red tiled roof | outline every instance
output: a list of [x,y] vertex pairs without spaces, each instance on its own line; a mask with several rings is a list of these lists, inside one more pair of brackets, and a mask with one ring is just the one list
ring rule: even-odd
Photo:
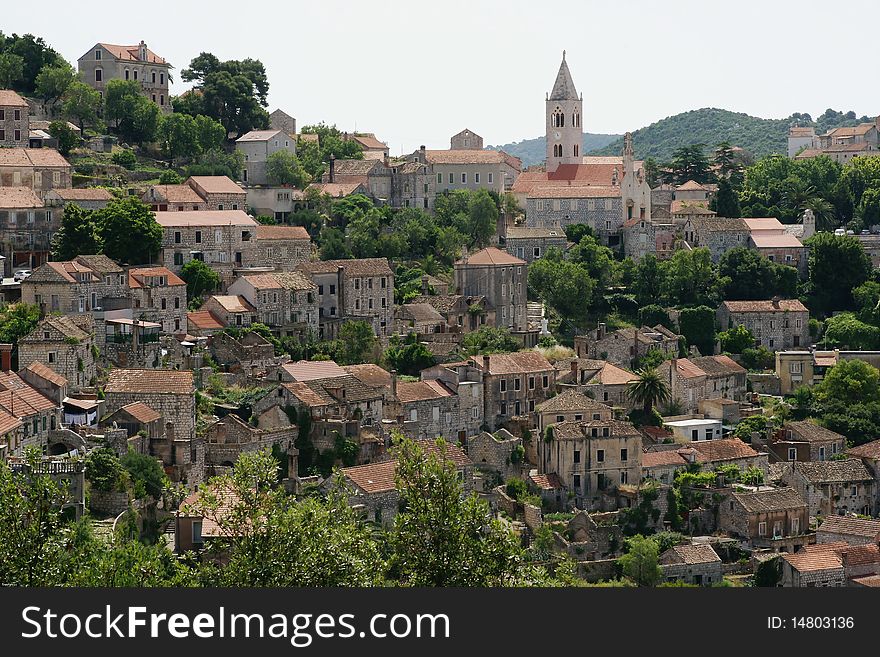
[[402,381],[397,384],[397,394],[398,400],[402,403],[406,403],[451,397],[454,393],[450,390],[441,382],[437,380],[410,382]]
[[208,300],[212,299],[226,311],[233,313],[251,313],[255,312],[254,307],[243,297],[239,295],[213,295]]
[[119,410],[124,411],[132,417],[143,424],[148,424],[162,417],[160,413],[143,402],[134,402],[121,407]]
[[538,488],[544,490],[557,490],[565,488],[556,473],[548,473],[546,474],[530,474],[529,477],[530,481]]
[[705,462],[712,462],[741,459],[755,457],[759,455],[754,449],[738,438],[732,438],[730,439],[720,439],[704,441],[697,441],[692,443],[691,447],[697,451],[700,459]]
[[[131,61],[135,62],[140,61],[139,56],[139,45],[119,45],[104,43],[98,43],[117,59],[125,61]],[[147,53],[146,62],[153,64],[167,64],[166,60],[160,57],[148,48]]]
[[757,312],[809,312],[800,300],[796,299],[782,299],[775,303],[771,300],[735,301],[724,301],[722,305],[726,307],[728,311],[734,313]]
[[0,209],[25,209],[40,208],[44,206],[43,202],[37,194],[30,187],[0,187]]
[[527,264],[525,261],[495,247],[488,247],[460,259],[456,264],[473,265],[523,265]]
[[322,361],[313,361],[301,360],[293,363],[287,363],[281,367],[296,381],[301,382],[344,376],[348,373],[334,361],[330,360]]
[[31,167],[57,167],[71,169],[70,163],[54,149],[46,148],[33,149],[27,148],[2,148],[0,151],[0,166]]
[[664,450],[660,451],[645,452],[642,456],[642,467],[645,468],[675,466],[679,466],[683,467],[687,465],[688,461],[676,450]]
[[834,548],[845,544],[833,544],[827,544],[806,546],[796,553],[783,553],[782,557],[796,570],[800,572],[814,572],[818,571],[842,569],[843,565],[840,556]]
[[687,564],[692,565],[719,562],[720,564],[721,560],[710,544],[687,544],[683,545],[677,545],[672,547],[659,556],[659,563],[667,565],[672,564]]
[[16,374],[11,372],[0,372],[0,406],[12,415],[20,418],[57,408],[57,404],[30,386]]
[[243,226],[256,228],[259,224],[242,210],[204,210],[202,211],[163,211],[155,212],[156,219],[160,226],[164,227],[215,226]]
[[258,225],[256,232],[256,236],[258,240],[278,239],[297,240],[310,240],[309,234],[305,228],[301,226],[267,225]]
[[499,164],[504,162],[504,156],[497,151],[487,150],[465,149],[461,150],[425,150],[426,161],[431,164]]
[[110,370],[107,384],[105,388],[105,393],[141,393],[190,395],[194,393],[193,374],[192,370],[130,369],[117,368]]
[[192,312],[188,312],[187,317],[188,323],[198,329],[207,330],[218,329],[223,329],[224,325],[209,311],[196,311]]
[[0,92],[0,106],[28,107],[27,103],[19,94],[12,90],[2,89]]
[[68,384],[68,380],[62,375],[56,372],[43,363],[38,361],[35,361],[28,365],[26,369],[49,382],[60,387]]
[[129,287],[135,289],[143,287],[147,278],[158,277],[166,277],[166,285],[171,286],[184,286],[187,284],[181,278],[165,267],[150,267],[148,268],[133,268],[128,271],[128,279]]
[[226,176],[191,176],[184,182],[193,184],[202,189],[204,193],[211,194],[237,194],[244,195],[246,192],[236,183]]
[[[492,375],[519,374],[548,371],[552,371],[553,367],[543,355],[536,351],[523,351],[507,354],[495,354],[488,356],[489,361],[488,374]],[[474,359],[478,366],[482,367],[483,360]]]
[[59,188],[51,190],[51,193],[66,201],[108,201],[113,200],[114,196],[107,188]]

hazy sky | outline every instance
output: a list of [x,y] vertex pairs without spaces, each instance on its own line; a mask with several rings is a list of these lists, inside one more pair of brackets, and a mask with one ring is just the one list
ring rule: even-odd
[[448,148],[450,136],[467,126],[483,136],[488,146],[543,135],[545,93],[551,89],[564,48],[577,89],[584,96],[584,130],[624,133],[678,112],[712,106],[775,119],[799,110],[816,116],[829,107],[871,115],[880,114],[880,92],[871,79],[877,63],[876,42],[866,30],[880,19],[880,5],[874,0],[852,0],[836,8],[825,1],[602,0],[523,1],[467,0],[310,0],[306,2],[154,1],[112,5],[109,11],[87,9],[83,3],[48,0],[36,12],[26,3],[6,3],[0,31],[38,34],[73,63],[97,41],[136,45],[141,39],[175,66],[173,93],[185,90],[178,73],[202,50],[224,59],[258,58],[266,65],[270,84],[269,111],[280,108],[297,118],[298,126],[323,120],[345,130],[373,131],[397,154],[419,148]]

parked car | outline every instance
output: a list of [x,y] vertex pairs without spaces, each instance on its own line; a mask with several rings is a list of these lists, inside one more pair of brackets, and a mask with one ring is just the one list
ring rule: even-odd
[[17,282],[21,282],[32,274],[32,271],[28,269],[22,269],[24,270],[19,270],[15,272],[13,276],[13,280]]

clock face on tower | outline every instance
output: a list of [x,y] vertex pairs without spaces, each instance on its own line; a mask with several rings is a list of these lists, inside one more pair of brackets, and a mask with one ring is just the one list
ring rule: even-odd
[[554,137],[557,141],[558,140],[561,138],[561,134],[559,131],[555,131],[557,132],[554,132]]

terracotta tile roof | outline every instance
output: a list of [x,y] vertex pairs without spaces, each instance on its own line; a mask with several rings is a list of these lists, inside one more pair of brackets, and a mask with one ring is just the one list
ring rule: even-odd
[[613,420],[565,421],[554,424],[554,439],[565,440],[579,440],[592,437],[591,433],[593,428],[599,429],[596,438],[608,438],[608,436],[602,436],[602,428],[610,428],[610,437],[636,437],[640,436],[639,432],[629,421]]
[[798,462],[793,464],[794,471],[799,473],[809,482],[813,484],[838,483],[845,483],[859,481],[872,481],[873,478],[859,458],[835,461]]
[[133,369],[122,369],[118,368],[110,370],[107,384],[105,388],[105,393],[144,393],[159,394],[192,395],[194,391],[193,372],[189,370]]
[[0,187],[0,209],[24,209],[41,208],[44,206],[43,202],[37,194],[30,187]]
[[342,182],[312,183],[306,189],[314,189],[321,193],[336,198],[342,198],[357,193],[359,188],[363,188],[367,181],[365,176],[363,180],[355,180]]
[[12,107],[28,107],[27,103],[19,94],[12,90],[2,89],[0,92],[0,106]]
[[834,548],[835,544],[823,544],[806,546],[796,553],[783,553],[782,556],[790,566],[799,572],[811,572],[843,569],[843,564],[840,556]]
[[849,455],[861,458],[880,459],[880,440],[875,440],[849,449],[845,452]]
[[48,262],[34,270],[33,274],[26,281],[26,283],[50,282],[79,283],[73,274],[84,274],[88,280],[93,282],[98,280],[97,276],[91,268],[73,261],[53,261]]
[[94,254],[92,255],[78,255],[74,260],[81,265],[83,265],[100,274],[115,273],[119,273],[123,271],[123,267],[104,254]]
[[312,408],[326,406],[335,403],[335,401],[317,393],[311,388],[304,383],[300,382],[282,384],[284,388],[306,405]]
[[360,364],[358,365],[348,365],[341,368],[346,372],[354,376],[364,383],[374,387],[381,387],[390,388],[391,380],[391,373],[375,364]]
[[815,136],[815,128],[811,127],[806,127],[794,126],[789,129],[789,136],[795,137],[800,136]]
[[51,190],[51,194],[57,195],[61,199],[67,201],[111,201],[114,197],[112,193],[106,188],[61,188]]
[[521,226],[507,228],[505,237],[507,240],[524,239],[539,239],[556,238],[566,240],[565,231],[561,228],[547,228],[525,227]]
[[0,407],[16,417],[22,418],[45,411],[57,408],[56,404],[28,384],[16,374],[11,372],[0,372]]
[[28,365],[26,369],[43,379],[57,386],[62,387],[68,384],[68,380],[63,376],[52,369],[42,362],[35,361]]
[[143,424],[148,424],[163,417],[160,413],[144,403],[139,401],[122,406],[119,410],[127,413],[134,419]]
[[431,164],[440,165],[485,164],[501,164],[504,160],[504,156],[497,151],[487,150],[472,150],[426,150],[425,155],[427,162]]
[[153,185],[141,196],[144,201],[155,199],[164,200],[170,203],[174,203],[205,204],[204,200],[191,186],[184,184],[171,184],[167,185]]
[[659,561],[660,565],[681,564],[696,565],[710,563],[719,563],[722,561],[710,544],[687,544],[673,546],[659,556]]
[[866,576],[850,578],[852,582],[862,586],[869,587],[880,587],[880,575],[868,575]]
[[795,155],[795,159],[807,159],[819,156],[823,153],[823,150],[816,148],[806,148],[799,153]]
[[302,382],[322,399],[322,404],[332,404],[347,403],[376,400],[384,395],[384,389],[368,385],[356,377],[346,372],[340,376],[316,379]]
[[346,371],[331,360],[321,361],[314,361],[300,360],[293,363],[287,363],[281,367],[296,381],[302,382],[321,379],[332,378],[347,375]]
[[256,236],[258,240],[310,240],[310,235],[304,227],[300,226],[268,225],[258,225],[256,232]]
[[678,191],[709,191],[707,187],[693,180],[690,180],[685,183],[675,188],[677,192]]
[[185,184],[191,184],[195,185],[208,194],[236,194],[243,195],[247,193],[237,184],[227,176],[190,176],[185,182]]
[[694,442],[691,447],[696,450],[701,461],[706,462],[714,462],[750,458],[759,456],[759,453],[737,437],[729,439],[720,439]]
[[560,490],[564,488],[563,484],[556,473],[536,474],[538,473],[532,474],[530,472],[529,479],[537,488],[544,490]]
[[550,186],[544,186],[534,187],[527,193],[527,198],[544,199],[596,198],[612,198],[619,197],[621,193],[619,186],[580,185],[554,185]]
[[782,299],[775,304],[773,300],[735,301],[725,301],[721,304],[730,312],[735,313],[756,313],[779,312],[809,312],[800,300],[794,299]]
[[0,150],[0,167],[4,166],[23,167],[61,167],[69,169],[71,166],[67,160],[59,154],[56,150],[47,148],[32,149],[26,148],[4,148]]
[[781,234],[764,234],[761,232],[753,232],[750,237],[756,248],[760,249],[765,248],[803,248],[803,245],[799,239],[790,233],[785,232]]
[[388,276],[393,274],[387,258],[364,258],[360,259],[313,261],[300,264],[298,269],[307,273],[335,273],[340,265],[344,270],[346,275],[359,277],[368,276]]
[[395,478],[397,463],[394,459],[381,462],[341,469],[342,475],[350,480],[359,488],[367,493],[376,493],[393,491],[396,487]]
[[824,136],[842,137],[855,136],[859,136],[868,133],[871,129],[875,127],[875,123],[863,123],[856,126],[848,127],[840,127],[829,130]]
[[21,427],[23,424],[21,420],[7,412],[4,409],[0,408],[0,436],[4,436],[8,433]]
[[[224,529],[217,521],[223,522],[237,505],[241,504],[241,500],[237,493],[229,486],[208,484],[211,491],[212,502],[216,500],[216,510],[211,503],[209,510],[200,504],[203,488],[192,493],[181,503],[181,515],[202,518],[202,528],[201,533],[203,537],[214,538],[234,534],[235,530]],[[210,514],[206,516],[202,515],[206,510]]]
[[188,324],[198,329],[205,330],[223,329],[224,325],[209,311],[195,311],[193,312],[187,312],[187,318]]
[[268,130],[253,130],[236,139],[236,142],[256,142],[267,141],[280,134],[286,136],[285,132],[281,130],[270,129]]
[[160,277],[166,277],[166,286],[185,286],[186,282],[171,271],[165,267],[150,267],[148,268],[136,268],[128,270],[128,283],[130,288],[137,289],[150,284],[146,279]]
[[664,450],[662,451],[652,451],[643,453],[641,461],[643,469],[657,467],[667,467],[672,466],[685,467],[688,462],[677,450]]
[[811,442],[842,441],[845,437],[808,420],[802,421],[792,421],[786,422],[782,429],[789,430],[794,433],[793,439],[799,438],[806,441]]
[[740,232],[747,233],[749,229],[742,219],[732,218],[702,217],[695,216],[690,218],[689,221],[697,233],[730,232]]
[[259,224],[242,210],[205,210],[201,211],[165,211],[155,212],[156,220],[162,228],[175,227],[194,227],[205,226],[209,227],[232,226],[238,226],[256,228]]
[[880,536],[880,520],[860,518],[849,516],[827,515],[818,529],[819,533],[837,534],[864,537],[873,539]]
[[368,134],[354,134],[349,136],[351,140],[358,142],[364,149],[381,150],[387,150],[388,146],[376,138],[374,134],[366,133]]
[[402,403],[409,403],[434,399],[439,399],[454,396],[454,393],[441,382],[437,380],[411,382],[401,381],[397,383],[397,394],[398,400]]
[[[139,45],[119,45],[104,43],[98,43],[117,59],[124,61],[131,61],[135,62],[140,61],[139,56]],[[166,60],[160,57],[148,48],[147,53],[146,62],[153,64],[167,64]]]
[[876,544],[869,544],[850,546],[838,550],[838,554],[840,555],[845,566],[849,567],[861,565],[877,564],[880,560],[880,546]]
[[692,360],[685,358],[675,360],[676,373],[683,378],[689,379],[703,376],[707,376],[707,373],[695,364]]
[[226,311],[232,313],[251,313],[255,312],[255,308],[243,297],[239,295],[213,295],[208,300],[212,299]]
[[292,272],[279,272],[260,274],[247,274],[240,277],[245,280],[257,290],[279,289],[294,290],[313,290],[317,287],[306,275],[298,271]]
[[725,355],[718,355],[714,356],[696,357],[689,358],[690,362],[708,375],[719,375],[746,374],[747,370],[729,357]]
[[597,375],[590,382],[596,381],[604,385],[622,385],[638,379],[637,375],[611,363],[605,363]]
[[766,490],[733,493],[732,498],[736,499],[749,513],[760,513],[806,507],[805,503],[793,488],[785,487]]
[[608,406],[592,399],[574,389],[569,389],[537,405],[536,410],[540,413],[576,411],[593,411],[611,414],[612,409]]
[[425,302],[423,303],[410,303],[399,306],[399,311],[401,319],[419,322],[441,322],[444,317],[430,304]]
[[[522,374],[549,371],[553,371],[553,367],[543,355],[536,351],[521,351],[508,354],[493,354],[488,356],[489,362],[488,375]],[[475,361],[479,367],[483,367],[483,360],[475,357]]]
[[458,265],[527,265],[525,261],[495,247],[488,247],[471,254],[463,257],[454,264]]

